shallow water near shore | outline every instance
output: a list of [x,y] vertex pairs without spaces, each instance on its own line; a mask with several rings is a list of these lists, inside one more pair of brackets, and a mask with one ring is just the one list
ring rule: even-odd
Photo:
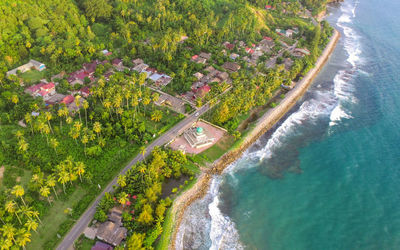
[[207,195],[194,203],[188,208],[177,236],[177,249],[272,249],[276,250],[309,249],[397,249],[400,244],[400,147],[400,132],[398,128],[400,121],[400,26],[399,16],[400,2],[391,0],[373,1],[346,0],[342,5],[330,8],[331,15],[327,18],[343,35],[331,59],[315,80],[313,85],[300,102],[270,131],[261,137],[240,159],[227,169],[222,176],[215,177]]

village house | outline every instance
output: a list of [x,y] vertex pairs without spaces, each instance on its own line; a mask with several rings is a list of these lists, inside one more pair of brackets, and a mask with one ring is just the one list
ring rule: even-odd
[[308,49],[304,48],[295,48],[292,54],[294,55],[292,56],[301,57],[302,57],[310,55],[310,51]]
[[205,64],[206,63],[207,59],[204,58],[199,56],[200,55],[195,55],[193,56],[192,56],[191,60],[194,62],[201,64]]
[[79,96],[80,94],[81,96],[86,98],[91,94],[90,91],[89,87],[86,86],[82,88],[78,91]]
[[239,64],[231,62],[226,62],[221,66],[225,69],[232,72],[236,72],[242,67]]
[[203,58],[207,60],[210,60],[211,58],[212,53],[211,55],[211,53],[207,53],[201,52],[199,55],[199,57]]
[[38,71],[42,71],[47,68],[46,67],[45,64],[42,63],[35,60],[31,59],[28,63],[20,66],[14,69],[7,72],[6,75],[8,76],[12,75],[16,75],[19,70],[22,73],[29,71],[33,69],[37,70]]
[[85,72],[88,76],[89,78],[94,76],[94,74],[98,64],[101,63],[97,60],[94,61],[89,63],[85,63],[83,64],[83,68]]
[[172,78],[170,76],[163,74],[161,78],[158,79],[155,83],[158,87],[162,87],[168,85],[172,80]]
[[229,80],[229,74],[226,72],[222,72],[218,73],[218,78],[223,82],[225,82]]
[[213,66],[209,66],[205,68],[204,71],[209,72],[209,73],[216,70],[215,69]]
[[235,45],[230,43],[231,42],[227,42],[227,41],[223,43],[223,47],[224,45],[227,49],[232,50],[234,49]]
[[65,95],[57,93],[47,99],[45,102],[45,103],[49,105],[53,105],[61,102],[65,97]]
[[144,63],[144,61],[142,59],[138,58],[133,60],[132,61],[133,65],[136,66],[140,64]]
[[124,68],[122,59],[119,59],[117,58],[112,61],[112,65],[119,71],[124,71]]
[[148,78],[154,82],[158,81],[162,76],[161,74],[155,73],[153,74]]
[[84,81],[85,78],[90,76],[88,75],[90,74],[86,73],[82,68],[81,70],[74,72],[69,75],[71,76],[67,78],[68,83],[73,86],[77,84],[83,85]]
[[230,59],[235,60],[241,56],[237,55],[239,54],[233,53],[230,55]]
[[147,67],[149,68],[147,68],[141,72],[146,74],[146,78],[150,78],[152,75],[157,73],[157,70],[153,68]]
[[73,103],[75,99],[74,96],[70,95],[67,96],[66,95],[60,103],[62,103],[66,105],[67,106],[72,103]]
[[198,98],[203,98],[206,94],[210,92],[211,88],[208,84],[205,85],[199,88],[194,91],[195,95],[194,97],[197,99]]
[[185,43],[183,42],[189,38],[189,37],[184,35],[182,36],[181,37],[179,43]]
[[108,221],[105,222],[101,224],[98,228],[96,236],[99,239],[111,245],[116,246],[120,245],[122,241],[126,238],[127,234],[127,229],[122,226],[122,210],[119,208],[114,207],[108,216]]
[[140,73],[147,69],[149,66],[149,65],[142,63],[139,64],[132,68],[132,70],[136,71]]
[[37,84],[26,89],[25,88],[25,93],[29,94],[34,97],[39,97],[39,96],[46,100],[50,98],[50,96],[54,95],[56,93],[55,90],[55,84],[51,82],[52,83],[42,83],[44,82]]
[[108,56],[112,55],[112,52],[111,52],[106,49],[101,51],[103,55]]
[[93,247],[92,246],[91,250],[113,250],[113,247],[110,245],[100,241],[97,241]]
[[199,80],[203,78],[204,76],[202,73],[198,72],[193,75],[193,76],[197,78],[197,80]]

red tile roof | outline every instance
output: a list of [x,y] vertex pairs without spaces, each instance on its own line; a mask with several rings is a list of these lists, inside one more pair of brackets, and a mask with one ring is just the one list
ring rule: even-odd
[[117,58],[113,60],[112,63],[113,65],[117,65],[123,62],[122,61],[122,60]]
[[39,91],[39,93],[42,97],[48,94],[48,92],[44,90],[40,90],[42,91]]
[[41,89],[46,90],[47,90],[51,89],[55,87],[54,83],[51,82],[49,83],[42,86],[41,85]]
[[84,87],[79,90],[82,95],[85,94],[86,95],[90,95],[90,91],[89,87],[86,86]]
[[272,41],[273,39],[270,37],[264,36],[263,39],[268,41]]
[[74,101],[74,97],[75,96],[69,95],[65,97],[64,98],[61,102],[61,103],[68,104],[72,103]]
[[41,83],[34,85],[26,89],[32,92],[34,92],[38,91],[41,87],[45,85],[45,83]]
[[230,43],[229,43],[225,45],[226,48],[230,50],[234,49],[235,45]]

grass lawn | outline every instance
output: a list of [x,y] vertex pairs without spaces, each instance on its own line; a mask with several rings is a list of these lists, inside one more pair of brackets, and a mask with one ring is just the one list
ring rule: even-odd
[[20,79],[21,77],[25,83],[33,83],[39,81],[44,78],[45,78],[45,70],[40,72],[40,71],[35,70],[32,70],[25,72],[20,75]]
[[41,249],[45,249],[45,244],[49,238],[57,238],[57,232],[61,224],[65,222],[66,220],[71,219],[69,215],[64,213],[65,209],[74,207],[87,193],[83,188],[78,186],[74,192],[69,196],[67,200],[57,200],[53,203],[45,217],[42,220],[42,224],[38,228],[38,233],[32,233],[32,237],[31,242],[27,245],[27,249],[33,249],[31,250]]
[[233,144],[235,140],[233,136],[232,136],[228,134],[223,137],[214,145],[208,149],[198,155],[201,157],[205,159],[210,162],[213,162],[219,158],[230,149]]
[[79,239],[75,242],[75,249],[78,250],[91,250],[92,246],[95,244],[96,240],[92,240],[87,238],[83,235],[81,235]]

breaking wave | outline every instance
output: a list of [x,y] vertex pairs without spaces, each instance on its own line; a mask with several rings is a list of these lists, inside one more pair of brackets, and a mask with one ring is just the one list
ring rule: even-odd
[[359,1],[354,2],[356,3],[347,2],[342,4],[341,9],[342,13],[337,22],[337,26],[343,30],[343,34],[344,48],[348,56],[347,63],[348,69],[344,70],[340,70],[334,79],[334,93],[338,99],[338,103],[330,115],[330,126],[337,125],[342,119],[351,119],[352,117],[351,112],[345,108],[345,103],[357,103],[357,99],[354,95],[354,86],[352,85],[352,81],[356,75],[360,70],[359,67],[362,62],[360,37],[355,30],[350,27],[356,15],[356,11]]

